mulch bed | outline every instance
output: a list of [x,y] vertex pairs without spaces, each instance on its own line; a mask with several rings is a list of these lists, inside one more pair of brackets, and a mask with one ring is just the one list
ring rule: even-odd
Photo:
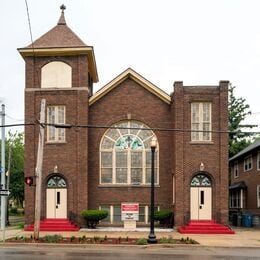
[[[116,245],[143,245],[147,244],[147,238],[132,238],[124,237],[126,238],[117,237],[119,238],[101,237],[96,236],[92,237],[85,237],[87,236],[77,237],[74,236],[70,237],[63,237],[59,235],[47,235],[45,236],[38,239],[40,240],[35,240],[32,236],[30,237],[21,236],[17,237],[14,237],[6,239],[6,242],[25,243],[45,243],[68,244],[93,244]],[[199,244],[194,240],[189,238],[175,239],[168,237],[169,238],[163,237],[165,238],[158,239],[158,244]]]

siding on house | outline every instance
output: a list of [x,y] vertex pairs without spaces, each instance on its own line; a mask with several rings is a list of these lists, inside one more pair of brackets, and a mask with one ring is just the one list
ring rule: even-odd
[[[258,198],[259,194],[257,194],[257,186],[260,185],[260,170],[258,166],[260,158],[259,156],[260,148],[260,141],[258,138],[254,143],[250,145],[236,155],[229,159],[229,163],[231,178],[231,185],[237,183],[244,182],[246,186],[244,193],[243,203],[242,207],[242,211],[251,213],[256,214],[260,214],[260,208],[258,204]],[[252,168],[245,171],[244,162],[245,164],[245,159],[251,157],[252,159]],[[236,178],[234,175],[234,168],[236,163],[238,166],[238,175]]]

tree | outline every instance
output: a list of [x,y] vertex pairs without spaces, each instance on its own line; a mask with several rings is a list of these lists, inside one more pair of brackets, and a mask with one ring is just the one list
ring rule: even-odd
[[10,196],[9,198],[14,200],[15,204],[16,202],[17,207],[22,207],[22,205],[24,198],[24,137],[23,133],[18,133],[17,131],[14,135],[10,132],[8,132],[8,135],[6,139],[6,157],[5,155],[6,161],[6,173],[8,169],[9,147],[10,147],[12,151],[11,152],[11,161],[10,174],[10,183],[9,188],[11,192]]
[[229,110],[229,127],[228,125],[229,133],[229,157],[231,157],[248,146],[251,142],[252,138],[256,134],[248,132],[248,129],[251,129],[258,126],[256,125],[250,125],[252,124],[243,125],[242,123],[246,118],[247,116],[251,115],[250,106],[247,104],[245,99],[241,97],[237,98],[234,94],[235,86],[230,85],[229,88],[229,102],[228,106]]

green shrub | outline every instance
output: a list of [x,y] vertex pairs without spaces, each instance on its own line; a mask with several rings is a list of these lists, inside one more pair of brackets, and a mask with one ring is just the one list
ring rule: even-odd
[[159,243],[164,244],[175,244],[176,242],[175,238],[174,240],[171,236],[167,237],[164,237],[160,238]]
[[161,210],[154,213],[154,219],[155,221],[159,221],[162,226],[167,227],[172,227],[173,225],[173,214],[172,210]]
[[19,223],[18,225],[18,229],[24,229],[24,223]]
[[60,235],[47,235],[42,238],[42,239],[44,242],[51,243],[57,243],[59,242],[64,238]]
[[188,244],[198,244],[198,242],[188,237],[186,238],[182,238],[179,240],[183,243]]
[[87,222],[87,226],[90,228],[95,228],[99,221],[107,217],[108,215],[108,211],[104,210],[85,210],[81,212],[81,217],[82,215]]
[[143,238],[139,238],[136,242],[137,245],[147,245],[148,241],[147,243],[147,239]]
[[154,220],[160,221],[165,219],[173,217],[172,216],[172,211],[170,210],[160,210],[162,211],[158,211],[154,213]]
[[71,236],[70,241],[72,242],[76,240],[76,237],[75,236]]
[[9,210],[10,215],[18,215],[18,209],[15,207],[11,207]]
[[94,236],[94,241],[96,242],[98,242],[102,239],[98,236]]

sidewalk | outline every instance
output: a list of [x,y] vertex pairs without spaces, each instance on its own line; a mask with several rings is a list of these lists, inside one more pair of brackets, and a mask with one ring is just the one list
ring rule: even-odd
[[[160,229],[155,229],[155,233],[157,238],[172,236],[174,238],[179,239],[183,237],[186,238],[187,236],[199,242],[200,246],[230,247],[260,247],[260,229],[236,228],[234,235],[210,234],[212,235],[188,234],[179,234],[176,230],[166,229],[168,230]],[[95,230],[82,229],[78,232],[40,232],[41,237],[46,235],[59,234],[65,237],[70,237],[74,236],[77,237],[85,235],[87,237],[92,237],[96,236],[103,237],[116,237],[143,238],[147,238],[149,233],[149,229],[139,229],[136,231],[125,231],[119,227],[118,229],[112,228],[99,228]],[[12,237],[19,236],[26,236],[30,237],[34,232],[26,232],[22,230],[8,228],[5,232],[5,239]],[[0,239],[1,241],[4,233],[0,230]]]

